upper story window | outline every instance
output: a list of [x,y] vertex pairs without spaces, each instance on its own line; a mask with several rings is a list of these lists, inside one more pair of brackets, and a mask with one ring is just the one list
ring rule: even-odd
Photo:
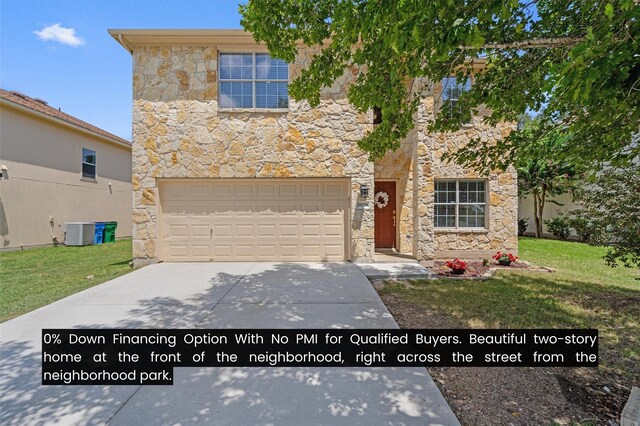
[[96,152],[90,149],[82,148],[82,178],[95,179],[96,177]]
[[443,108],[449,113],[455,109],[459,99],[463,92],[471,90],[471,81],[469,78],[462,80],[455,77],[449,77],[442,80],[442,94]]
[[224,108],[247,108],[270,109],[288,109],[288,83],[289,73],[288,64],[284,61],[272,58],[266,53],[220,53],[219,68],[219,107]]
[[437,228],[486,228],[486,211],[487,207],[486,198],[486,182],[482,180],[467,180],[453,181],[446,180],[435,182],[434,223]]

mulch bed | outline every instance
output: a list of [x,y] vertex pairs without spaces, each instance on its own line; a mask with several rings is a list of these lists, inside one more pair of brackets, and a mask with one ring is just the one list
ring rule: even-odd
[[[617,426],[619,415],[629,395],[628,380],[609,372],[586,368],[524,368],[502,367],[489,368],[477,367],[432,367],[427,369],[461,423],[465,425],[598,425]],[[420,328],[465,328],[454,318],[404,300],[392,294],[380,294],[381,298],[401,328],[405,329]]]
[[440,261],[438,260],[434,262],[433,271],[437,273],[438,277],[447,278],[460,278],[458,279],[471,278],[486,277],[490,271],[503,269],[506,270],[512,270],[516,269],[520,270],[539,269],[526,262],[520,261],[514,262],[507,266],[503,266],[492,260],[485,265],[484,266],[482,261],[467,261],[467,268],[464,274],[458,275],[453,273],[451,269],[446,266],[446,261]]

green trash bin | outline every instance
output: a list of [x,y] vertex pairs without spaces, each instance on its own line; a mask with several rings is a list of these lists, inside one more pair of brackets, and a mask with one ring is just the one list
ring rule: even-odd
[[111,222],[106,222],[105,225],[104,235],[103,239],[104,243],[108,243],[115,242],[115,235],[117,226],[117,222],[113,221]]

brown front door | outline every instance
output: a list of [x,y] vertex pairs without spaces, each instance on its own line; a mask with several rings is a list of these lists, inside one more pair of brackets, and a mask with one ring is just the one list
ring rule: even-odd
[[[374,200],[375,248],[394,248],[396,239],[396,182],[375,182]],[[385,192],[388,196],[388,204],[380,209],[375,203],[378,202],[384,203],[383,197],[375,197],[380,192]]]

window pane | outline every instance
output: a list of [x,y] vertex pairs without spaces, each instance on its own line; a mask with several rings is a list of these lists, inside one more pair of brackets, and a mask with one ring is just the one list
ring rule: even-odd
[[471,83],[470,79],[466,79],[465,81],[461,82],[455,77],[450,77],[442,79],[442,98],[444,101],[449,100],[458,100],[463,91],[468,91],[471,87]]
[[253,78],[253,55],[250,53],[220,53],[220,80],[235,79],[247,79],[249,80]]
[[288,80],[288,64],[282,60],[271,58],[269,54],[256,54],[256,78],[266,80]]
[[460,193],[459,196],[459,203],[485,203],[485,190],[484,192],[485,182],[483,181],[461,181],[459,184]]
[[82,166],[82,176],[88,178],[95,178],[96,174],[96,166],[94,165],[83,163]]
[[435,227],[455,227],[455,205],[436,205],[434,211],[435,211],[434,220]]
[[459,205],[459,227],[485,227],[485,205]]
[[448,181],[444,182],[436,182],[436,203],[456,203],[456,185],[455,181]]
[[251,82],[220,82],[220,107],[225,108],[251,108],[253,103],[253,91]]
[[271,82],[256,82],[256,108],[288,108],[288,88],[287,83]]
[[95,165],[96,163],[96,155],[95,151],[84,148],[82,150],[82,162]]

